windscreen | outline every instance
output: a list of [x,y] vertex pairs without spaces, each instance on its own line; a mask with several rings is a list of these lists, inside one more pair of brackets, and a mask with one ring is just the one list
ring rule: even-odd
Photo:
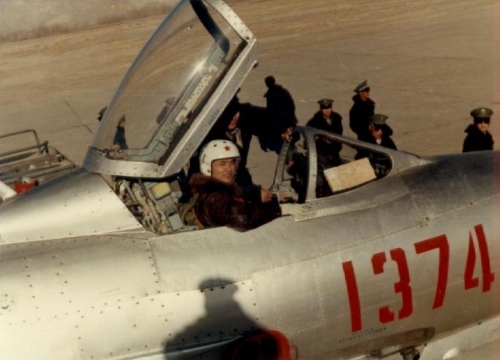
[[125,161],[144,162],[160,164],[171,149],[191,124],[205,104],[238,53],[246,44],[219,14],[201,0],[181,1],[176,7],[175,7],[140,53],[119,87],[103,117],[101,125],[92,145],[91,149],[100,151],[109,159]]

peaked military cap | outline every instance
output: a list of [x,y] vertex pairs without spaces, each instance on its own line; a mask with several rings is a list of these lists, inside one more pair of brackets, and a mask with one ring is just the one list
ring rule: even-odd
[[375,125],[385,125],[386,121],[388,118],[388,116],[383,114],[374,114],[374,115],[370,117],[370,121]]
[[493,113],[494,112],[490,109],[485,107],[478,107],[480,108],[473,109],[470,113],[473,118],[490,118]]
[[334,101],[333,99],[322,99],[318,101],[318,103],[320,107],[320,109],[324,109],[331,108]]
[[354,92],[369,91],[370,89],[370,88],[367,83],[367,80],[364,81],[355,87]]

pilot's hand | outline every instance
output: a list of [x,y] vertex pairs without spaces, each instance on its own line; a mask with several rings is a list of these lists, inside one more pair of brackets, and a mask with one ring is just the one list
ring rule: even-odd
[[289,215],[291,215],[297,220],[306,218],[307,210],[303,204],[280,204],[282,216]]
[[297,194],[293,191],[282,191],[284,192],[279,192],[277,196],[278,198],[279,203],[294,202],[296,202],[298,198]]
[[270,190],[263,188],[261,188],[261,199],[262,203],[270,202],[272,200],[273,194]]

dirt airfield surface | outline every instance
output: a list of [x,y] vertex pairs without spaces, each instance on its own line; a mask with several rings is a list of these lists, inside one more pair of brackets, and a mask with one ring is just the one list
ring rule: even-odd
[[[494,110],[490,131],[500,147],[500,46],[500,2],[493,0],[378,0],[238,0],[229,2],[259,40],[259,65],[250,75],[242,86],[239,99],[264,106],[264,77],[271,74],[293,94],[300,123],[304,125],[317,109],[317,99],[334,98],[334,110],[343,115],[344,135],[353,136],[348,126],[348,114],[354,87],[366,78],[372,89],[372,97],[376,102],[376,112],[389,115],[388,123],[394,128],[394,139],[399,149],[425,156],[460,152],[472,109],[479,106],[488,106]],[[163,16],[131,21],[90,30],[12,43],[3,43],[0,48],[0,134],[31,128],[36,129],[42,140],[47,140],[77,164],[81,164],[98,125],[96,118],[98,111],[107,104],[130,64],[151,34],[163,19]],[[268,153],[263,154],[254,140],[249,166],[257,181],[269,186],[274,172],[276,155]],[[488,360],[500,359],[498,345],[475,357]]]
[[[490,127],[495,139],[500,142],[500,106],[498,102],[500,63],[498,41],[500,37],[500,3],[490,0],[421,0],[417,1],[329,0],[304,1],[300,0],[238,0],[229,2],[259,40],[259,65],[243,84],[239,99],[264,106],[264,77],[271,74],[293,94],[300,123],[304,125],[317,109],[317,99],[334,98],[334,110],[343,115],[344,135],[353,136],[348,126],[348,113],[352,103],[353,88],[366,78],[372,88],[372,97],[376,102],[376,112],[389,115],[389,122],[395,133],[393,137],[399,149],[425,156],[461,151],[465,128],[470,122],[469,111],[478,106],[490,106],[496,111]],[[108,102],[128,67],[151,34],[163,19],[163,15],[79,32],[4,44],[0,48],[0,134],[31,128],[36,129],[42,140],[47,140],[77,164],[81,164],[98,125],[96,114]],[[249,166],[263,184],[270,184],[275,162],[274,154],[262,154],[258,146],[254,146]]]

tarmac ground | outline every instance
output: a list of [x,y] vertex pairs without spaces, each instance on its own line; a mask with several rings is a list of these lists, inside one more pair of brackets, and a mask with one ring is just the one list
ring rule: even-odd
[[[399,149],[425,156],[461,151],[465,128],[470,122],[470,109],[486,105],[499,114],[500,48],[496,45],[500,37],[500,3],[491,0],[461,1],[454,0],[386,1],[358,0],[350,1],[251,0],[230,2],[235,10],[259,40],[259,65],[249,76],[241,88],[240,100],[264,106],[264,77],[271,74],[292,93],[296,103],[299,122],[304,125],[317,109],[317,100],[327,97],[335,99],[334,110],[343,115],[344,135],[353,136],[348,126],[348,114],[354,87],[366,78],[372,89],[371,96],[376,102],[376,111],[390,116],[388,122],[394,130],[393,138]],[[158,16],[79,32],[4,44],[0,48],[0,134],[31,128],[36,129],[42,140],[47,140],[77,164],[81,164],[98,125],[96,118],[98,111],[107,104],[128,67],[164,16]],[[275,155],[261,152],[258,146],[253,146],[249,166],[255,178],[265,185],[269,185],[274,172]],[[496,140],[500,134],[500,124],[493,114],[491,131]]]

